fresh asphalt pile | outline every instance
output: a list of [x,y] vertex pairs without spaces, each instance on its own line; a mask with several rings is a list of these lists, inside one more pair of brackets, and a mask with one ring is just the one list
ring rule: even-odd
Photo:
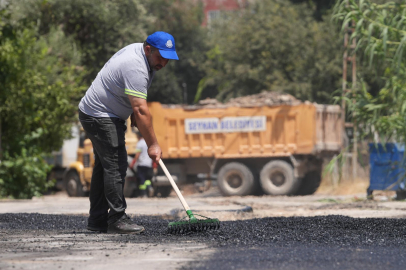
[[[172,259],[171,248],[184,249],[182,265],[172,265],[171,269],[278,269],[295,270],[310,269],[314,270],[335,269],[395,269],[404,270],[406,263],[405,245],[406,241],[406,219],[363,219],[340,216],[300,217],[278,217],[247,220],[222,222],[219,230],[199,232],[190,232],[186,234],[169,234],[167,228],[170,221],[161,217],[135,216],[133,220],[147,229],[141,235],[124,235],[96,234],[86,230],[87,216],[31,214],[0,214],[0,259],[3,251],[3,258],[14,258],[15,254],[28,254],[35,257],[40,253],[44,256],[60,256],[72,254],[71,245],[77,254],[110,247],[109,252],[119,255],[128,248],[128,244],[133,247],[138,244],[146,250],[158,246],[162,248],[162,260]],[[195,256],[186,251],[189,245],[204,246],[205,252],[201,255],[198,250],[192,249]],[[64,265],[71,269],[72,261],[67,261]],[[187,261],[190,255],[194,258],[193,264]],[[55,268],[63,263],[59,261],[55,261]],[[83,265],[78,264],[79,270]]]
[[[175,235],[168,233],[167,228],[170,221],[158,217],[144,216],[137,216],[132,218],[136,223],[145,227],[146,231],[140,235],[119,235],[114,240],[119,242],[150,243],[161,243],[189,241],[203,243],[216,247],[230,246],[239,247],[250,247],[272,245],[284,246],[313,244],[340,247],[402,247],[406,246],[406,219],[392,219],[370,218],[364,219],[341,216],[299,217],[277,217],[237,221],[222,222],[220,230]],[[88,219],[84,216],[31,214],[0,214],[0,232],[4,233],[0,238],[5,238],[8,233],[13,234],[32,232],[36,234],[78,234],[89,233],[85,228]]]

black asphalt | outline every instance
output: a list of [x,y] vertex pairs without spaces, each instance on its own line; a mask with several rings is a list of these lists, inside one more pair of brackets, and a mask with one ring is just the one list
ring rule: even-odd
[[[210,259],[191,264],[187,269],[402,269],[406,269],[406,219],[390,219],[372,218],[364,219],[341,216],[323,216],[321,217],[281,217],[222,222],[220,230],[180,235],[172,235],[167,233],[167,226],[170,220],[166,220],[156,217],[132,217],[137,224],[143,225],[146,229],[145,233],[138,235],[122,235],[115,238],[116,242],[151,243],[157,243],[161,244],[186,242],[191,243],[203,243],[216,250]],[[31,214],[0,214],[0,231],[14,234],[31,232],[38,234],[85,233],[86,217],[82,216]]]

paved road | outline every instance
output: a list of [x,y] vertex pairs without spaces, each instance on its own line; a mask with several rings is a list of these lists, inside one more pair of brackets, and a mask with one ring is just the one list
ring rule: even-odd
[[[49,196],[45,196],[41,198],[35,198],[32,200],[0,200],[0,213],[32,213],[55,214],[88,214],[90,206],[89,198],[70,198],[66,196],[59,197]],[[126,199],[127,205],[126,213],[137,215],[171,215],[180,210],[182,210],[182,206],[178,199],[178,198],[173,197],[171,198],[146,198],[138,199],[136,198]],[[219,211],[224,212],[246,211],[246,206],[241,204],[229,203],[226,204],[212,203],[213,199],[189,199],[188,202],[192,207],[193,210],[200,212],[204,211],[213,212]]]
[[302,244],[298,243],[287,247],[281,245],[254,247],[256,248],[244,247],[235,248],[225,247],[220,249],[216,249],[211,256],[198,263],[194,269],[284,269],[288,270],[305,269],[319,270],[334,269],[405,269],[406,261],[406,257],[401,247],[375,247],[371,246],[365,247],[360,246],[356,247],[345,247],[325,246],[317,244]]
[[177,198],[128,199],[128,212],[136,222],[147,227],[144,234],[135,236],[100,234],[89,233],[85,228],[89,202],[87,198],[69,198],[65,195],[51,196],[30,200],[0,200],[0,269],[109,269],[113,268],[162,269],[403,269],[406,265],[406,201],[382,200],[369,201],[361,196],[330,196],[318,195],[299,197],[248,196],[244,197],[220,197],[215,193],[204,193],[187,196],[188,203],[198,213],[223,220],[219,231],[178,235],[169,235],[166,230],[168,221],[185,215]]
[[[380,200],[369,201],[365,199],[365,194],[346,196],[336,196],[318,195],[293,197],[285,196],[276,197],[270,196],[220,197],[216,192],[212,193],[207,193],[190,195],[185,197],[192,210],[204,215],[206,214],[224,220],[236,220],[267,217],[308,216],[342,215],[366,218],[371,217],[378,218],[382,217],[389,218],[406,218],[406,201]],[[87,215],[90,207],[88,198],[69,198],[66,194],[62,193],[57,196],[46,196],[29,200],[0,200],[0,213],[32,213],[55,214],[72,214]],[[127,199],[127,213],[135,215],[168,215],[172,216],[178,214],[179,218],[183,213],[182,206],[176,197],[168,198],[149,198],[145,199],[133,198]]]
[[128,267],[139,269],[405,269],[406,261],[405,247],[406,243],[406,219],[353,218],[340,216],[302,217],[279,217],[223,222],[220,230],[216,231],[178,235],[168,234],[166,230],[168,221],[157,217],[135,217],[136,221],[148,228],[144,234],[135,236],[99,234],[85,232],[86,216],[30,214],[0,214],[0,269],[106,269]]

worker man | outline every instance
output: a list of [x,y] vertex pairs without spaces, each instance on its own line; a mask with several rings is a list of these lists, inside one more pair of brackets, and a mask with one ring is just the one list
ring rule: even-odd
[[127,155],[125,144],[126,119],[131,115],[131,125],[136,126],[144,136],[148,149],[148,155],[153,161],[158,162],[161,156],[161,149],[157,141],[153,128],[150,113],[146,102],[148,89],[154,76],[155,72],[165,67],[170,59],[178,60],[173,36],[164,32],[155,32],[149,36],[144,43],[134,43],[123,48],[113,55],[100,71],[79,104],[79,119],[93,145],[95,160],[91,182],[90,195],[90,208],[87,229],[92,231],[125,234],[135,234],[144,231],[143,227],[136,224],[125,214],[126,202],[123,194],[123,190],[127,166]]
[[139,193],[139,197],[147,197],[147,190],[149,186],[150,188],[151,183],[150,179],[152,168],[152,161],[148,154],[148,148],[144,138],[140,132],[136,132],[138,140],[136,147],[136,154],[130,165],[131,170],[137,163],[137,178]]

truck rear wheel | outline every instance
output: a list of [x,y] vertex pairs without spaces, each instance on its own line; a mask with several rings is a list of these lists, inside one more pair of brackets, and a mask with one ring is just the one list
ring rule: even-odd
[[316,192],[316,191],[320,185],[321,181],[321,173],[317,171],[312,171],[307,173],[306,173],[303,179],[297,192],[296,191],[296,195],[310,195]]
[[223,195],[228,196],[242,196],[251,194],[255,186],[254,175],[248,167],[241,163],[236,162],[232,162],[224,165],[219,171],[217,180],[219,188]]
[[66,175],[64,181],[64,186],[67,193],[70,197],[81,197],[85,196],[85,192],[83,190],[83,185],[81,184],[79,176],[76,171],[69,171]]
[[170,186],[160,186],[162,187],[157,187],[155,191],[155,196],[159,196],[160,197],[165,198],[169,196],[172,190],[172,187]]
[[405,200],[406,198],[406,191],[402,190],[398,190],[397,192],[396,190],[396,200]]
[[260,173],[260,183],[263,190],[266,194],[273,195],[290,195],[294,194],[299,186],[300,182],[294,175],[293,167],[288,163],[284,161],[280,160],[275,160],[267,163],[262,169]]

